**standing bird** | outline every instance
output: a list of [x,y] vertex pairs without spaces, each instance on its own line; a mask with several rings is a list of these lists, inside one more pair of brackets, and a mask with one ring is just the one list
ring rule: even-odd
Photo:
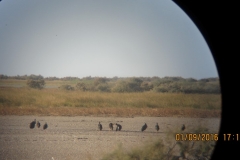
[[142,132],[147,129],[147,124],[146,123],[142,126],[141,130]]
[[109,127],[112,131],[113,129],[113,123],[109,123]]
[[121,125],[116,123],[117,127],[116,126],[116,131],[121,131],[122,127]]
[[118,130],[121,131],[122,127],[122,125],[118,124]]
[[98,128],[101,132],[102,128],[102,123],[101,125],[99,121]]
[[37,127],[40,128],[40,126],[41,126],[39,121],[37,121]]
[[43,127],[43,130],[47,129],[48,127],[47,123],[45,123]]
[[186,127],[185,126],[183,123],[181,130],[184,131]]
[[156,123],[155,128],[158,132],[159,131],[159,127],[158,123]]
[[36,123],[36,119],[33,119],[35,120],[31,122],[29,126],[31,130],[32,129],[34,128]]

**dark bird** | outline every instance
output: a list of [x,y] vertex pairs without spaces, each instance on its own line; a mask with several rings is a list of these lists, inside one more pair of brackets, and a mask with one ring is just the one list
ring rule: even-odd
[[117,127],[116,126],[116,131],[121,131],[122,127],[121,125],[116,123]]
[[101,132],[102,128],[102,123],[101,125],[99,121],[98,128]]
[[32,129],[34,128],[36,123],[36,119],[33,119],[35,120],[31,122],[29,126],[31,130]]
[[159,131],[159,127],[158,123],[156,123],[155,128],[158,132]]
[[147,124],[146,123],[142,126],[141,130],[142,132],[147,129]]
[[183,123],[181,130],[184,131],[186,127],[185,126]]
[[40,126],[41,126],[39,121],[37,121],[37,127],[40,128]]
[[48,127],[47,123],[45,123],[43,127],[43,130],[47,129]]
[[109,127],[112,131],[113,129],[113,123],[109,123]]

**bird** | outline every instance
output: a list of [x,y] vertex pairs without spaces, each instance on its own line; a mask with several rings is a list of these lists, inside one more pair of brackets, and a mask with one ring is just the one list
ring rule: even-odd
[[101,132],[102,128],[102,123],[101,125],[99,121],[98,128]]
[[40,126],[41,126],[39,121],[37,121],[37,127],[40,128]]
[[147,129],[147,124],[146,123],[142,126],[141,130],[142,132]]
[[113,129],[113,123],[109,123],[109,127],[112,131]]
[[158,123],[156,123],[155,128],[158,132],[159,131],[159,127]]
[[181,130],[184,131],[186,127],[185,126],[183,123]]
[[31,130],[32,129],[34,128],[36,123],[36,119],[33,119],[35,120],[31,122],[29,126]]
[[116,123],[117,127],[116,126],[116,131],[121,131],[122,127],[121,125]]
[[43,130],[47,129],[48,127],[47,123],[45,123],[43,127]]

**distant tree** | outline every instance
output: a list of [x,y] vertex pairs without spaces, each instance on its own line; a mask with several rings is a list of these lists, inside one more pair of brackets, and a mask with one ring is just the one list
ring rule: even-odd
[[192,78],[187,78],[186,81],[191,82],[197,82],[197,80]]
[[54,76],[55,77],[46,77],[45,80],[54,81],[55,80],[59,80],[59,78],[58,78]]
[[141,85],[143,81],[139,78],[133,78],[129,79],[129,81],[127,83],[128,87],[131,93],[132,92],[137,92],[142,91]]
[[93,77],[89,76],[85,77],[83,77],[82,80],[90,80],[95,79]]
[[38,80],[30,79],[27,81],[27,84],[30,88],[41,89],[44,87],[45,83],[46,82],[42,79]]
[[61,78],[61,80],[68,81],[75,80],[79,80],[79,78],[77,77],[73,77],[67,76],[69,77],[65,77]]
[[103,84],[107,83],[108,79],[107,78],[97,77],[99,78],[95,78],[94,83],[95,87],[96,86],[100,84]]
[[118,78],[119,77],[115,76],[111,79],[114,80],[118,80]]
[[[40,75],[37,75],[31,74],[28,78],[32,80],[40,80],[44,79],[44,77]],[[20,76],[19,75],[19,77],[20,77]]]
[[0,79],[8,79],[8,76],[6,75],[0,74]]

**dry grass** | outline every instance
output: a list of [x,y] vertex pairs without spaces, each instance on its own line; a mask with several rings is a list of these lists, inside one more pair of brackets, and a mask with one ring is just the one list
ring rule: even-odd
[[0,115],[52,115],[75,116],[83,115],[114,116],[172,116],[195,117],[220,117],[221,111],[221,95],[209,94],[182,94],[146,92],[140,93],[110,93],[92,92],[70,91],[64,91],[57,89],[46,89],[40,90],[25,88],[9,88],[1,88],[0,93]]
[[164,117],[169,117],[173,116],[182,117],[192,117],[196,118],[198,117],[202,118],[219,117],[221,113],[220,110],[207,110],[185,109],[170,109],[164,108],[160,109],[142,108],[139,109],[135,108],[83,108],[61,107],[57,107],[59,108],[53,107],[46,108],[32,107],[16,107],[18,108],[12,107],[0,107],[0,115],[29,115],[50,116],[92,116],[90,115],[99,116],[109,116],[122,117],[122,116],[126,117],[143,116]]
[[[176,141],[173,137],[180,131],[169,131],[168,136],[163,140],[162,138],[154,139],[154,142],[150,139],[147,140],[143,146],[139,146],[131,149],[129,150],[124,149],[121,144],[112,152],[108,153],[103,156],[102,160],[157,160],[192,160],[197,159],[202,160],[206,160],[210,159],[216,143],[216,141]],[[204,133],[208,132],[208,129],[200,126],[200,127],[195,129],[189,132],[196,133]]]

